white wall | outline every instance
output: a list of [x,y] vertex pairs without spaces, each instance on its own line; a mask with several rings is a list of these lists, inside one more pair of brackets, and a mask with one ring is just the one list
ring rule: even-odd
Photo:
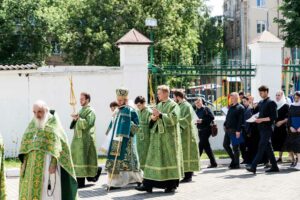
[[[57,111],[70,141],[71,141],[73,133],[69,128],[72,110],[69,104],[70,86],[68,79],[71,73],[73,75],[74,89],[78,100],[80,92],[85,91],[91,94],[92,98],[91,105],[95,108],[97,116],[97,145],[99,146],[103,140],[103,135],[108,125],[111,115],[109,107],[109,103],[115,100],[115,89],[125,84],[121,82],[123,74],[123,69],[115,69],[108,70],[101,68],[92,72],[90,67],[77,67],[77,70],[70,72],[67,70],[74,67],[63,67],[67,72],[56,73],[60,67],[53,69],[51,73],[40,72],[44,69],[39,69],[38,73],[30,73],[26,78],[24,73],[20,78],[18,73],[0,73],[0,87],[1,91],[0,104],[1,115],[0,122],[0,126],[6,148],[7,155],[15,155],[16,151],[20,145],[12,143],[18,139],[19,143],[26,127],[32,117],[31,106],[36,100],[41,99],[47,102],[49,106]],[[139,91],[134,88],[129,88],[142,95],[146,95],[143,91]],[[81,108],[78,102],[77,111]]]
[[135,45],[120,45],[120,67],[81,66],[71,66],[43,67],[36,70],[14,71],[0,71],[0,89],[1,93],[0,100],[0,108],[1,112],[0,119],[0,131],[4,139],[6,156],[17,156],[21,138],[26,128],[32,117],[32,104],[37,100],[43,100],[49,105],[51,109],[55,109],[59,116],[68,136],[70,142],[74,133],[69,128],[71,120],[72,108],[69,104],[70,88],[69,78],[72,74],[75,93],[78,100],[77,111],[80,109],[79,100],[79,96],[81,92],[87,92],[91,94],[91,106],[94,107],[97,116],[96,123],[97,146],[99,147],[104,139],[104,134],[110,122],[111,114],[109,104],[116,99],[116,88],[125,87],[129,89],[129,97],[132,99],[139,95],[147,97],[147,86],[148,70],[147,66],[148,60],[148,45]]
[[217,124],[218,130],[218,135],[215,137],[210,137],[210,141],[211,147],[213,150],[221,150],[225,149],[223,147],[223,142],[225,133],[224,130],[223,125],[225,121],[225,116],[216,116],[215,119],[215,123]]
[[269,87],[269,95],[271,99],[275,99],[276,92],[282,89],[282,53],[281,49],[283,46],[282,42],[273,43],[267,42],[259,42],[261,43],[256,43],[249,45],[251,52],[251,61],[256,67],[256,76],[252,78],[251,85],[251,93],[254,97],[255,101],[259,101],[261,99],[259,95],[258,89],[261,85],[265,85]]
[[[0,101],[0,108],[1,112],[0,119],[0,128],[5,144],[6,156],[16,156],[19,148],[21,138],[29,122],[33,116],[31,106],[36,100],[43,99],[53,109],[55,109],[59,116],[70,142],[72,141],[73,131],[69,127],[71,120],[70,114],[73,112],[69,102],[70,89],[69,78],[72,74],[74,84],[75,94],[78,99],[80,92],[85,91],[91,93],[91,105],[96,110],[97,118],[96,123],[97,129],[96,133],[97,137],[97,146],[99,147],[104,139],[104,134],[111,118],[111,113],[109,107],[109,103],[115,100],[115,89],[121,86],[130,85],[131,96],[132,100],[136,95],[142,95],[146,96],[147,92],[147,75],[143,69],[141,74],[136,71],[131,78],[128,83],[123,81],[125,72],[123,68],[117,67],[113,68],[97,67],[71,67],[45,67],[41,68],[37,71],[0,72],[0,88],[1,92]],[[222,128],[224,118],[216,119],[219,127],[219,133],[217,137],[211,139],[212,149],[222,149],[223,138],[224,134]],[[79,100],[77,100],[77,111],[80,109]]]

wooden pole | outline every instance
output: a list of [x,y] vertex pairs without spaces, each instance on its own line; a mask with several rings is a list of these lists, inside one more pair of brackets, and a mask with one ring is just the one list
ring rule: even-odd
[[108,191],[110,191],[110,189],[112,181],[114,174],[117,161],[117,158],[119,154],[120,150],[120,148],[122,140],[121,139],[118,143],[116,156],[115,157],[113,167],[112,172],[109,179],[111,180],[109,180],[109,184],[107,190]]

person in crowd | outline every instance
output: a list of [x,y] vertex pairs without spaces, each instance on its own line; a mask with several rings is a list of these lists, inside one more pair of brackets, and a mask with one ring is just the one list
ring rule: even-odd
[[[291,105],[288,116],[288,135],[285,144],[285,150],[286,150],[291,153],[289,154],[292,156],[293,162],[291,166],[295,168],[296,170],[300,170],[300,162],[299,164],[300,158],[300,92],[298,91],[297,91],[294,96],[294,103]],[[294,155],[295,156],[297,157],[295,159]]]
[[179,105],[180,109],[180,115],[179,122],[181,134],[182,142],[183,157],[184,167],[184,177],[182,181],[181,179],[181,183],[185,183],[190,182],[192,181],[192,177],[195,171],[199,171],[200,167],[199,162],[199,156],[197,140],[197,131],[194,121],[193,123],[194,110],[190,103],[185,100],[183,91],[178,90],[174,92],[174,98],[175,102]]
[[258,163],[262,160],[265,153],[266,153],[271,163],[271,168],[266,171],[268,173],[273,172],[277,172],[279,171],[273,150],[271,142],[271,137],[273,133],[273,129],[275,121],[277,117],[277,104],[269,98],[269,88],[266,86],[262,86],[258,88],[260,96],[263,100],[260,101],[258,105],[259,116],[258,117],[254,122],[258,124],[258,128],[260,135],[260,139],[257,154],[251,165],[247,166],[247,170],[255,174]]
[[195,102],[195,107],[196,107],[195,111],[198,118],[196,122],[198,131],[199,141],[199,150],[200,158],[204,150],[207,155],[210,161],[210,166],[209,164],[208,168],[215,168],[218,166],[214,155],[210,144],[209,139],[211,136],[211,126],[210,126],[214,119],[214,115],[210,109],[203,104],[203,102],[202,98],[197,98]]
[[111,143],[112,131],[113,126],[112,128],[112,126],[114,122],[116,116],[118,112],[118,103],[115,101],[114,101],[110,103],[110,108],[112,112],[112,116],[111,121],[107,130],[105,134],[105,139],[102,144],[100,148],[100,152],[105,155],[107,155],[109,149],[110,141]]
[[248,97],[244,96],[242,100],[244,107],[245,111],[244,112],[244,120],[243,125],[242,134],[245,139],[245,142],[242,144],[240,146],[241,151],[243,160],[242,164],[250,164],[252,161],[254,156],[253,155],[254,149],[252,139],[252,124],[247,122],[246,121],[252,117],[253,113],[253,111],[250,105],[250,102]]
[[241,105],[244,106],[243,103],[242,99],[245,97],[245,93],[242,91],[241,91],[237,94],[239,94],[239,100]]
[[[257,153],[260,137],[258,128],[258,124],[254,123],[251,123],[250,128],[251,126],[251,136],[247,138],[247,144],[249,160],[251,161],[250,164],[251,164],[255,157]],[[255,100],[253,96],[249,93],[248,92],[247,97],[249,101],[249,108],[251,109],[252,113],[253,114],[257,114],[259,111],[257,106],[259,102],[255,102]],[[265,152],[263,158],[259,163],[260,164],[265,164],[267,167],[269,162],[266,154]]]
[[[239,161],[240,153],[239,144],[235,142],[232,141],[236,140],[240,140],[243,122],[244,122],[243,117],[244,119],[244,108],[239,102],[239,94],[235,92],[234,92],[230,94],[230,98],[231,104],[228,111],[224,125],[225,134],[223,144],[224,148],[230,157],[231,158],[231,162],[229,166],[229,169],[239,169],[240,167],[240,159]],[[231,143],[233,148],[230,147]]]
[[137,96],[134,102],[135,104],[138,109],[139,124],[139,128],[136,135],[137,146],[137,150],[139,158],[140,166],[141,170],[144,170],[145,164],[147,158],[149,145],[150,141],[150,131],[149,124],[151,119],[152,111],[149,106],[147,106],[145,97],[141,96]]
[[71,146],[72,157],[73,159],[79,189],[80,188],[85,187],[85,179],[92,182],[97,182],[101,173],[101,167],[98,167],[98,159],[96,147],[96,130],[95,126],[96,116],[94,109],[90,105],[91,97],[89,93],[82,92],[80,96],[80,103],[82,107],[78,114],[72,114],[73,121],[70,126],[71,129],[74,129],[74,134]]
[[115,113],[115,112],[118,108],[118,103],[115,101],[114,101],[110,103],[110,108],[113,113]]
[[180,109],[176,102],[169,98],[170,90],[168,86],[164,85],[158,87],[157,94],[160,103],[154,108],[151,116],[150,127],[150,140],[147,158],[144,169],[144,175],[143,186],[135,188],[140,191],[152,192],[152,188],[160,188],[165,190],[165,193],[174,193],[179,185],[179,181],[183,176],[183,161],[181,141],[181,136],[179,124],[180,114]]
[[44,101],[36,101],[33,106],[33,110],[34,116],[32,120],[29,124],[22,138],[21,145],[19,152],[19,157],[21,164],[19,191],[19,200],[26,200],[73,200],[77,199],[77,185],[75,172],[71,154],[67,139],[67,137],[56,112],[50,109]]
[[277,161],[279,163],[283,162],[282,161],[283,149],[284,143],[286,139],[287,135],[287,123],[288,119],[289,105],[288,105],[284,94],[281,90],[276,93],[276,98],[277,110],[278,114],[276,119],[275,122],[275,127],[274,132],[272,135],[272,144],[274,151],[278,151],[279,153],[279,157]]
[[108,190],[120,189],[120,188],[132,183],[136,183],[140,185],[142,181],[142,177],[139,165],[138,154],[137,155],[135,135],[138,130],[139,122],[138,115],[134,108],[128,105],[129,99],[128,100],[129,90],[125,88],[120,88],[116,90],[117,101],[118,103],[118,112],[112,125],[113,129],[110,145],[105,166],[106,170],[108,173]]

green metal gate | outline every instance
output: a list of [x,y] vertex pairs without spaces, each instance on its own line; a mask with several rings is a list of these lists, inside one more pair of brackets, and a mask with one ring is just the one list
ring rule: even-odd
[[242,62],[238,55],[234,55],[225,51],[213,53],[201,53],[192,57],[192,59],[188,60],[178,53],[168,54],[167,55],[161,54],[156,62],[158,64],[149,64],[149,82],[150,100],[151,98],[151,92],[154,96],[156,91],[150,91],[162,84],[167,84],[172,88],[180,88],[185,89],[187,96],[200,96],[206,99],[213,104],[215,110],[219,110],[228,103],[227,98],[228,94],[235,91],[237,92],[242,90],[246,93],[250,91],[251,77],[254,77],[256,72],[255,66],[250,63],[250,58]]

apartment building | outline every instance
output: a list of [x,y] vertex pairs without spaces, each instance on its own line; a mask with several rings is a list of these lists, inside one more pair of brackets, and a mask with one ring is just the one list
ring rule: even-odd
[[267,30],[276,36],[282,39],[282,33],[277,23],[274,22],[274,18],[280,18],[282,17],[278,9],[282,1],[283,0],[224,0],[224,17],[225,25],[224,23],[225,39],[225,46],[233,59],[238,60],[249,61],[250,53],[248,49],[247,44],[250,42],[265,30]]

